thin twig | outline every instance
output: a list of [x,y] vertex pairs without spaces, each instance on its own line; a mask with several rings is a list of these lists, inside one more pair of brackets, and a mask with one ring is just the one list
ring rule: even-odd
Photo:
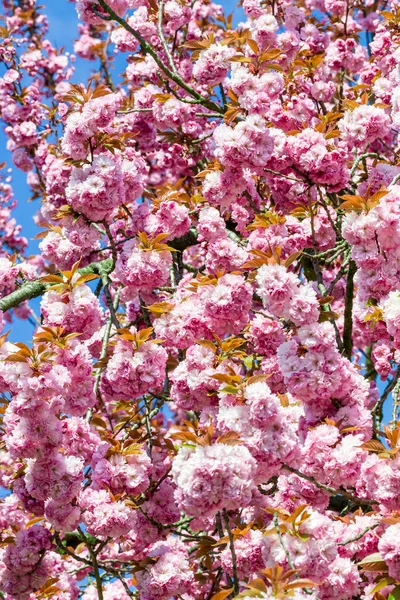
[[353,308],[354,284],[354,278],[357,268],[354,261],[350,259],[346,285],[344,317],[343,336],[343,345],[344,355],[351,361],[353,346],[352,336],[353,322],[352,316]]
[[125,110],[121,110],[117,111],[117,114],[121,114],[121,115],[133,113],[150,113],[154,110],[151,108],[136,108],[135,107]]
[[169,50],[168,45],[165,38],[162,26],[163,15],[164,1],[160,0],[159,4],[158,13],[158,33],[164,50],[173,73],[179,76],[172,56]]
[[359,505],[363,505],[378,504],[378,501],[371,499],[362,499],[344,490],[339,489],[339,490],[327,485],[323,484],[319,482],[313,477],[305,474],[296,469],[285,464],[282,464],[282,468],[314,484],[318,488],[332,495],[337,496],[342,496],[350,500],[355,504]]
[[282,534],[280,530],[278,519],[278,513],[274,513],[273,518],[275,529],[277,533],[280,544],[285,553],[290,569],[294,570],[295,568],[289,552],[284,542]]
[[267,168],[264,168],[263,170],[268,173],[270,173],[295,182],[304,184],[307,183],[303,180],[298,179],[284,174],[277,171],[272,170]]
[[[356,157],[351,169],[350,174],[350,180],[352,180],[360,162],[367,158],[378,158],[381,156],[377,153],[373,152],[366,152],[357,157]],[[355,186],[355,182],[351,185]]]
[[390,186],[393,186],[397,184],[397,183],[400,179],[400,173],[396,175],[392,180],[390,184]]
[[398,404],[398,400],[400,389],[400,381],[397,381],[395,387],[394,386],[392,397],[393,395],[393,400],[392,421],[392,428],[394,431],[397,427],[397,418]]
[[229,539],[229,543],[232,559],[233,584],[234,590],[234,596],[238,595],[239,591],[239,584],[237,568],[237,558],[234,545],[234,537],[230,527],[229,520],[229,516],[225,508],[223,512],[224,517],[225,527],[227,531]]
[[376,403],[371,412],[371,414],[376,421],[380,424],[382,417],[382,413],[383,405],[385,401],[395,386],[400,377],[400,365],[399,365],[394,376],[387,385],[383,393],[379,399]]
[[194,98],[201,104],[212,110],[217,112],[219,117],[225,111],[216,103],[204,97],[198,92],[184,81],[179,75],[171,71],[162,61],[153,47],[143,38],[141,34],[130,26],[128,22],[121,17],[103,0],[98,0],[99,4],[111,18],[117,22],[139,42],[141,49],[144,54],[149,54],[154,60],[163,73],[177,84]]
[[355,541],[357,541],[363,537],[367,532],[372,530],[378,527],[380,523],[376,523],[372,525],[367,527],[361,532],[353,537],[343,542],[340,542],[336,545],[340,546],[344,546]]
[[[107,354],[108,344],[111,332],[112,324],[111,314],[106,324],[102,342],[102,346],[100,356],[100,363],[104,360]],[[95,380],[94,391],[97,398],[104,409],[108,419],[112,431],[113,429],[112,420],[105,407],[104,402],[99,389],[102,371],[101,366],[97,372]],[[119,290],[117,290],[115,296],[114,300],[114,304],[115,310],[118,306],[119,300]],[[86,418],[90,421],[91,413],[88,411]]]
[[112,252],[113,266],[114,268],[117,261],[117,251],[116,249],[114,240],[108,223],[104,219],[103,224],[109,240]]
[[94,577],[96,582],[96,586],[98,598],[98,600],[103,600],[104,596],[103,595],[102,581],[99,570],[96,553],[94,552],[93,548],[90,543],[87,539],[85,534],[79,525],[78,529],[88,550],[89,554],[91,558]]
[[152,454],[153,442],[152,436],[151,421],[149,417],[151,407],[151,403],[150,406],[146,396],[144,396],[145,410],[145,421],[146,429],[148,437],[147,452],[149,457],[152,458]]

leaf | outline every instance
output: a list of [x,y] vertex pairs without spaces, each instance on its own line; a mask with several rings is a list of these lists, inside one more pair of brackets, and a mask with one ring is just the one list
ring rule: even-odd
[[374,193],[368,200],[368,205],[372,207],[377,205],[379,202],[381,198],[382,198],[390,192],[388,190],[384,188]]
[[234,90],[229,89],[227,93],[229,98],[236,104],[240,103],[239,102],[239,97],[232,91]]
[[151,327],[140,330],[136,336],[138,340],[138,344],[140,345],[147,341],[151,336],[153,332],[153,329],[154,328]]
[[229,543],[230,539],[228,535],[224,535],[226,536],[221,537],[217,542],[212,545],[216,546],[223,545]]
[[364,318],[364,322],[368,322],[371,321],[371,325],[373,326],[376,322],[383,320],[383,310],[379,307],[375,307],[373,311],[365,316]]
[[345,195],[340,197],[345,200],[339,205],[338,209],[346,212],[349,211],[354,211],[358,212],[362,210],[364,203],[365,205],[365,200],[362,196],[358,195],[350,196],[352,195]]
[[318,299],[318,302],[320,305],[329,304],[334,300],[334,297],[332,296],[325,296]]
[[232,57],[228,60],[231,62],[247,63],[249,64],[253,62],[253,60],[251,57],[247,57],[242,55],[236,55]]
[[152,240],[153,243],[158,243],[166,239],[171,234],[167,233],[160,233],[154,238]]
[[252,369],[255,356],[254,354],[249,354],[251,355],[247,355],[243,360],[243,362],[247,369]]
[[290,590],[300,588],[316,587],[318,584],[307,578],[299,578],[294,581],[287,584],[285,585],[286,589]]
[[14,353],[2,360],[5,362],[27,362],[27,358],[23,356],[22,356],[18,353]]
[[256,42],[252,39],[248,39],[246,42],[249,47],[250,47],[254,54],[258,55],[260,51],[258,46]]
[[33,237],[33,240],[44,239],[49,233],[49,231],[43,231],[37,234]]
[[241,109],[240,108],[232,107],[225,112],[224,116],[224,120],[227,124],[228,123],[232,121],[241,113]]
[[267,593],[267,587],[264,581],[260,578],[256,578],[245,585],[250,589],[256,590],[261,592],[263,593]]
[[323,311],[321,312],[319,317],[318,322],[323,322],[327,321],[331,319],[337,319],[339,316],[339,314],[335,312],[331,311],[327,310],[329,311]]
[[388,524],[391,525],[396,524],[400,522],[400,517],[389,516],[382,519],[382,523]]
[[241,379],[240,376],[236,375],[230,375],[219,373],[210,376],[214,379],[220,382],[230,384],[236,383],[240,383]]
[[158,315],[162,314],[166,314],[170,312],[174,309],[174,304],[165,301],[163,302],[159,302],[145,307],[153,314]]
[[254,524],[254,521],[251,521],[247,524],[241,524],[236,528],[232,530],[232,533],[237,537],[243,537],[247,535],[252,528]]
[[272,49],[265,52],[261,55],[261,59],[263,62],[266,61],[273,60],[277,58],[281,55],[282,55],[282,50],[275,48],[276,49]]
[[223,600],[226,598],[233,592],[234,588],[232,586],[231,588],[223,590],[217,593],[212,596],[211,600]]
[[325,135],[325,139],[327,139],[327,140],[339,137],[341,132],[340,131],[340,130],[336,128],[331,130]]
[[184,43],[181,47],[192,50],[203,50],[209,48],[211,44],[210,40],[192,40]]
[[1,542],[1,546],[3,547],[10,544],[14,544],[15,542],[15,538],[11,536],[9,536],[7,537],[2,539]]
[[122,454],[127,455],[139,455],[142,453],[141,446],[142,445],[135,443],[133,443],[122,449]]
[[224,353],[228,353],[230,351],[240,347],[244,345],[247,342],[244,339],[231,337],[221,343],[221,348]]
[[11,330],[8,331],[4,333],[5,334],[0,335],[0,348],[2,347],[6,340]]
[[388,585],[395,583],[394,579],[390,577],[385,577],[381,579],[380,579],[376,586],[370,591],[370,595],[380,591],[382,589]]
[[192,442],[197,444],[199,440],[198,435],[197,437],[194,433],[188,432],[178,432],[170,435],[171,438],[179,441],[188,442]]
[[357,563],[360,568],[365,571],[380,572],[387,572],[388,568],[386,563],[379,552],[371,554],[367,556],[358,563]]
[[[49,588],[53,586],[53,584],[57,582],[59,580],[56,578],[50,577],[40,589],[41,592],[47,591]],[[58,591],[60,591],[59,589]]]
[[271,374],[258,374],[249,378],[246,382],[246,386],[261,382],[265,382],[270,376],[271,378]]
[[240,444],[240,437],[238,433],[234,431],[228,431],[217,438],[216,442],[232,446],[235,445]]
[[107,427],[106,422],[101,418],[97,416],[93,416],[90,422],[93,425],[95,425],[103,429],[106,429]]
[[30,520],[25,524],[25,527],[28,528],[35,524],[40,522],[43,521],[44,517],[42,515],[41,517],[37,517]]
[[269,69],[274,70],[280,72],[285,72],[283,68],[280,64],[276,63],[267,63],[263,64],[263,69]]
[[391,592],[388,597],[388,600],[400,600],[400,585],[397,585]]
[[302,250],[301,250],[291,254],[283,263],[286,268],[287,268],[301,256],[302,252]]
[[244,600],[248,600],[248,598],[260,598],[262,597],[259,591],[254,589],[248,589],[237,596],[236,595],[235,600],[243,599]]
[[268,210],[263,213],[255,215],[254,221],[247,226],[246,230],[250,231],[254,230],[258,228],[266,228],[276,224],[282,224],[286,222],[286,218],[280,215],[273,210]]
[[386,452],[387,448],[378,440],[370,440],[365,442],[359,447],[361,448],[368,451],[375,452]]
[[44,283],[62,283],[65,281],[64,280],[61,276],[57,275],[50,274],[40,278],[40,281]]
[[277,394],[280,401],[282,407],[284,407],[284,408],[289,406],[289,398],[287,394],[286,393],[282,394],[278,392]]
[[238,394],[240,389],[232,385],[228,385],[226,386],[220,390],[219,391],[223,393],[230,394]]
[[197,343],[198,344],[204,347],[209,349],[215,354],[217,349],[216,348],[214,344],[211,340],[198,340]]
[[78,287],[88,282],[99,278],[100,276],[97,274],[83,274],[78,277],[74,284],[74,287]]
[[110,94],[111,92],[111,90],[105,86],[103,85],[99,85],[94,91],[91,97],[93,99],[105,96]]
[[263,259],[259,258],[255,258],[247,261],[243,264],[241,268],[244,269],[257,269],[266,264],[270,261]]
[[344,106],[348,108],[350,110],[352,110],[359,107],[360,105],[360,103],[353,100],[348,99],[343,101]]
[[390,21],[394,21],[396,19],[396,15],[390,11],[388,11],[382,10],[384,11],[380,11],[380,15],[381,15],[386,19]]

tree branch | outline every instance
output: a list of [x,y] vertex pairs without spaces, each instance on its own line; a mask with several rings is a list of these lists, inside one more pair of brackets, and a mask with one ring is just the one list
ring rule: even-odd
[[104,0],[98,0],[99,4],[110,17],[117,22],[139,42],[142,52],[151,56],[161,70],[167,77],[175,82],[191,96],[196,99],[199,103],[212,110],[216,111],[220,114],[224,114],[224,110],[216,103],[204,97],[192,87],[185,83],[183,79],[177,73],[173,73],[162,61],[152,46],[142,37],[140,33],[131,27],[124,19],[120,17],[108,6]]
[[350,360],[351,360],[353,346],[352,337],[353,321],[352,317],[354,289],[354,278],[357,268],[354,261],[350,259],[347,278],[346,287],[344,317],[343,340],[344,355]]
[[372,530],[376,528],[381,524],[379,522],[365,528],[365,529],[358,534],[351,538],[343,542],[339,542],[337,546],[344,546],[355,541],[357,541],[363,537],[367,532]]
[[80,526],[78,526],[78,529],[88,550],[89,554],[91,558],[93,571],[96,583],[97,594],[98,596],[98,600],[103,600],[104,596],[103,595],[102,580],[101,578],[97,561],[97,557],[89,541]]
[[378,504],[378,501],[371,499],[363,499],[359,498],[348,492],[344,490],[339,489],[339,490],[327,485],[323,484],[319,482],[313,477],[305,474],[301,472],[296,469],[285,464],[282,464],[282,468],[314,484],[318,488],[332,495],[337,496],[342,496],[350,500],[355,504],[362,505]]
[[[43,283],[39,278],[37,280],[25,283],[19,288],[0,300],[0,310],[5,312],[27,300],[43,295],[48,289],[51,289],[51,285]],[[78,270],[78,274],[98,274],[102,276],[109,273],[113,269],[112,259],[107,259],[103,261],[91,263],[91,264]]]
[[[12,292],[0,300],[0,310],[5,312],[27,300],[43,295],[49,289],[51,289],[51,284],[45,284],[39,279],[28,282],[22,285],[16,290]],[[94,262],[76,271],[80,274],[98,274],[105,282],[109,273],[111,273],[114,267],[114,261],[111,257],[100,262]],[[189,232],[180,238],[176,238],[168,243],[170,246],[177,250],[183,251],[190,246],[197,244],[197,238],[198,234],[196,228],[191,228]],[[120,242],[116,242],[118,245]]]
[[232,559],[233,585],[234,583],[234,595],[237,596],[239,592],[239,584],[237,568],[237,559],[234,544],[234,537],[230,527],[229,521],[229,517],[225,508],[223,512],[224,517],[225,527],[227,531],[229,539],[229,543]]
[[179,76],[174,62],[173,57],[170,52],[166,41],[162,27],[164,1],[160,0],[159,4],[158,13],[158,33],[164,50],[170,65],[171,69],[174,74]]

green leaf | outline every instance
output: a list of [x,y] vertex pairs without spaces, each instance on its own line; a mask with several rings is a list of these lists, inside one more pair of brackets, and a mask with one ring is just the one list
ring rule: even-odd
[[400,585],[397,585],[391,592],[388,597],[388,600],[400,600]]
[[240,391],[239,390],[237,387],[230,385],[228,385],[226,386],[220,390],[219,391],[224,393],[231,394],[236,394]]
[[370,591],[371,595],[373,595],[377,592],[378,592],[385,587],[394,583],[396,583],[394,579],[390,577],[384,577],[378,581],[375,587]]
[[246,356],[243,360],[243,362],[247,369],[251,369],[253,364],[254,356],[253,354]]

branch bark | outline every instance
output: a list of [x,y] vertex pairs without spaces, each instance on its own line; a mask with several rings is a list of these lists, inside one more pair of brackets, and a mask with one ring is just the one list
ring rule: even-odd
[[343,343],[344,355],[351,361],[353,345],[352,338],[353,321],[352,317],[353,307],[354,285],[354,278],[357,268],[354,261],[350,259],[346,287],[345,305],[344,316]]
[[[23,284],[16,290],[11,293],[0,300],[0,310],[5,312],[27,300],[43,295],[47,290],[51,288],[51,285],[43,283],[40,279]],[[112,271],[113,265],[112,259],[107,259],[103,261],[91,263],[91,264],[78,270],[78,274],[97,274],[101,276],[106,275]]]
[[239,582],[237,568],[237,558],[235,550],[234,541],[234,537],[230,527],[229,521],[229,517],[225,508],[223,512],[224,517],[225,527],[227,531],[229,539],[229,544],[231,553],[232,561],[234,596],[238,595],[239,591]]
[[[45,284],[39,278],[37,280],[25,283],[16,290],[11,293],[0,300],[0,310],[5,312],[27,300],[43,295],[49,289],[51,289],[51,284]],[[97,274],[106,281],[108,276],[114,269],[114,260],[110,258],[99,262],[94,262],[78,270],[78,274]],[[180,238],[176,238],[168,243],[173,248],[182,252],[190,246],[197,244],[197,230],[193,227],[189,232]]]
[[344,490],[339,489],[339,490],[327,485],[323,484],[319,482],[313,477],[305,474],[296,469],[285,464],[282,464],[282,468],[314,484],[318,488],[334,496],[342,496],[347,499],[352,501],[354,504],[363,505],[369,505],[378,504],[378,501],[371,499],[365,499],[359,498],[348,492]]

